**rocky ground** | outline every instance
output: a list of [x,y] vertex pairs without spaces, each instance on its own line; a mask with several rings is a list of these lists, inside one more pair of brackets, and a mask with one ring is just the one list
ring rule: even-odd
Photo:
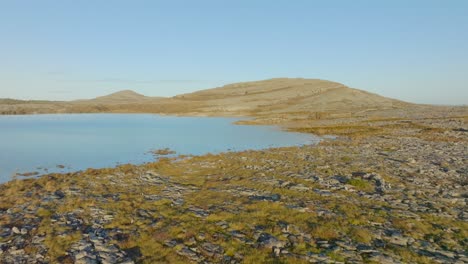
[[44,176],[38,179],[16,180],[0,186],[0,263],[303,263],[468,263],[468,212],[466,204],[468,196],[468,120],[467,116],[446,118],[387,119],[350,123],[339,121],[315,126],[311,123],[295,130],[323,134],[334,134],[338,136],[335,140],[324,140],[319,145],[232,153],[194,157],[162,158],[157,162],[140,166],[126,165],[114,168]]

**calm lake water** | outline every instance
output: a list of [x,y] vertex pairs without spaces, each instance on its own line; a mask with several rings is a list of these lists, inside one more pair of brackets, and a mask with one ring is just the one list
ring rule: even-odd
[[265,126],[251,126],[233,125],[237,118],[172,117],[144,114],[64,114],[55,115],[0,116],[0,182],[10,181],[13,174],[37,171],[42,174],[49,172],[63,172],[80,170],[88,168],[98,168],[114,166],[123,163],[141,164],[155,159],[154,155],[147,153],[154,149],[169,148],[180,154],[190,154],[194,155],[251,149],[262,149],[266,148],[307,144],[317,142],[318,138],[305,134],[284,132],[277,128]]

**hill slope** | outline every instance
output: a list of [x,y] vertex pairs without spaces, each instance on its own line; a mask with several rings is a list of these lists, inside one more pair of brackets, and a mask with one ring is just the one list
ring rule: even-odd
[[123,90],[112,94],[95,98],[95,100],[99,100],[103,101],[108,100],[112,101],[112,100],[116,101],[123,100],[141,100],[146,98],[146,96],[140,94],[130,90]]
[[221,87],[176,96],[171,98],[153,97],[148,97],[129,90],[122,91],[93,99],[68,102],[44,102],[8,101],[8,103],[0,103],[0,114],[55,113],[95,113],[99,112],[114,113],[152,113],[186,115],[213,116],[244,116],[263,117],[273,119],[340,117],[353,116],[357,113],[362,113],[374,111],[394,111],[399,109],[418,108],[423,106],[403,102],[352,88],[336,82],[316,79],[284,78],[276,78],[267,80],[229,84]]
[[243,114],[263,115],[268,114],[307,112],[326,112],[347,113],[353,111],[361,111],[369,109],[386,109],[403,107],[410,104],[381,96],[360,90],[350,88],[342,84],[325,80],[313,79],[294,79],[280,78],[251,82],[247,82],[232,84],[217,88],[199,91],[194,93],[181,95],[174,97],[180,100],[203,102],[204,106],[198,110],[208,113]]
[[163,98],[161,97],[148,97],[130,90],[125,90],[117,92],[107,95],[98,97],[94,99],[88,100],[82,100],[76,101],[74,102],[89,103],[99,103],[104,104],[108,103],[112,104],[129,103],[136,103],[144,101],[159,99]]

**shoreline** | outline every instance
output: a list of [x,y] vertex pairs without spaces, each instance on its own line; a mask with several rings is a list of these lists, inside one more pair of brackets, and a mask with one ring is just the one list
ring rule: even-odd
[[426,263],[436,261],[462,263],[468,261],[465,248],[468,234],[466,203],[468,197],[466,159],[468,136],[466,131],[468,115],[453,118],[448,112],[444,118],[434,119],[430,116],[366,120],[294,120],[280,124],[281,128],[296,130],[307,133],[336,134],[337,140],[324,140],[317,145],[203,155],[180,160],[164,158],[157,162],[141,165],[123,165],[115,168],[93,169],[74,173],[49,175],[42,178],[8,182],[0,185],[0,260],[4,262],[39,261],[68,263],[118,262],[133,263],[180,263],[193,262],[264,263],[279,261],[299,263],[332,262]]
[[[148,163],[156,162],[154,160],[147,159],[138,163],[130,162],[113,162],[113,164],[96,167],[82,167],[73,169],[70,164],[66,166],[58,164],[47,168],[41,164],[38,165],[38,168],[30,170],[18,170],[9,176],[4,176],[10,180],[4,182],[0,182],[2,184],[16,179],[20,180],[27,179],[34,179],[52,174],[59,174],[76,173],[84,171],[88,169],[100,169],[113,168],[127,164],[139,166]],[[52,113],[50,114],[26,114],[20,116],[27,118],[37,116],[60,117],[89,115],[93,116],[100,115],[106,116],[107,115],[142,115],[166,118],[211,118],[226,119],[233,125],[250,125],[248,124],[242,124],[238,122],[249,122],[254,119],[250,117],[214,116],[195,116],[177,115],[148,113],[69,113]],[[281,131],[285,133],[297,133],[310,135],[310,133],[291,131],[279,126],[270,124],[258,124],[268,128],[268,130],[277,131]],[[239,152],[244,150],[228,149],[218,152],[210,152],[208,151],[203,154],[180,153],[181,156],[203,156],[207,154],[214,154],[226,152]],[[311,138],[305,144],[285,146],[286,147],[317,144],[321,137],[312,135]],[[278,147],[271,146],[267,146],[264,148],[255,150],[266,150]],[[17,118],[18,115],[2,115],[5,117]],[[147,151],[143,151],[142,154],[149,154],[154,150],[149,150]]]

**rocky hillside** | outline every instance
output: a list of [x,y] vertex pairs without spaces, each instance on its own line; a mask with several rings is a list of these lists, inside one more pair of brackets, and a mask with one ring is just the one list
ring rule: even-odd
[[199,91],[195,93],[180,95],[175,98],[188,101],[196,101],[203,102],[206,106],[201,109],[202,112],[231,113],[270,114],[307,112],[348,113],[352,111],[358,111],[374,109],[388,109],[405,107],[410,105],[410,104],[377,95],[360,90],[350,88],[342,84],[325,80],[313,79],[293,79],[281,78],[261,81],[247,82],[232,84],[217,88]]
[[55,113],[87,113],[104,112],[135,113],[153,113],[212,116],[250,116],[266,118],[276,118],[283,116],[288,118],[295,117],[319,118],[324,117],[350,117],[357,113],[401,109],[418,106],[348,87],[339,83],[316,79],[298,79],[279,78],[267,80],[232,84],[221,87],[176,96],[171,98],[153,97],[148,97],[129,90],[123,91],[89,100],[82,100],[67,102],[48,102],[34,103],[9,100],[7,104],[0,101],[0,114]]

